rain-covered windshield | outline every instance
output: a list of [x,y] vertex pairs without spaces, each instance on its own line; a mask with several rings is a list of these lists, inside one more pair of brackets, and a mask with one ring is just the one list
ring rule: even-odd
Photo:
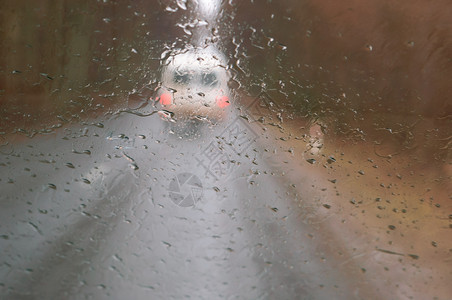
[[451,147],[452,5],[447,1],[392,1],[230,0],[80,1],[3,1],[0,15],[0,293],[1,299],[450,299],[452,294],[452,222]]

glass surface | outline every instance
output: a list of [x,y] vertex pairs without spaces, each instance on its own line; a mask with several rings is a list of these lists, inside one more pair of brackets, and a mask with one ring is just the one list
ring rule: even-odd
[[448,1],[310,1],[219,0],[101,1],[4,0],[0,12],[0,274],[0,299],[450,299],[452,294],[452,186],[451,182],[452,95],[452,4]]

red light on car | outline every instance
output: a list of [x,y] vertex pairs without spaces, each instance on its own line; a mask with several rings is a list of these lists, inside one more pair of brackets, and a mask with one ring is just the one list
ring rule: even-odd
[[160,103],[163,105],[170,105],[172,103],[171,94],[167,93],[165,93],[160,96]]
[[223,97],[218,97],[217,100],[217,105],[221,108],[228,107],[226,106],[230,105],[229,98],[226,96],[221,96]]

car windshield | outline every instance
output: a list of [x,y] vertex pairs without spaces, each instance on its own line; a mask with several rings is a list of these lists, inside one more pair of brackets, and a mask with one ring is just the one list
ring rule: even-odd
[[427,1],[351,0],[339,1],[285,0],[178,0],[96,1],[4,0],[0,15],[0,299],[451,299],[452,266],[452,106],[451,101],[452,5],[449,0]]

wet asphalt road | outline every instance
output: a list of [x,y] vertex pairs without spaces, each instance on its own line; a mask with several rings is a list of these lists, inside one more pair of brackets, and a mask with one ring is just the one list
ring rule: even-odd
[[143,116],[128,113],[120,113],[101,123],[93,122],[84,126],[62,129],[58,133],[26,140],[11,147],[4,147],[1,157],[1,261],[0,278],[2,299],[182,299],[346,299],[366,297],[365,285],[342,275],[338,262],[326,259],[330,245],[309,235],[312,228],[297,201],[297,197],[281,175],[284,170],[277,157],[263,148],[259,131],[247,125],[247,121],[232,112],[229,120],[214,126],[205,126],[186,136],[187,129],[172,129],[156,113]]

